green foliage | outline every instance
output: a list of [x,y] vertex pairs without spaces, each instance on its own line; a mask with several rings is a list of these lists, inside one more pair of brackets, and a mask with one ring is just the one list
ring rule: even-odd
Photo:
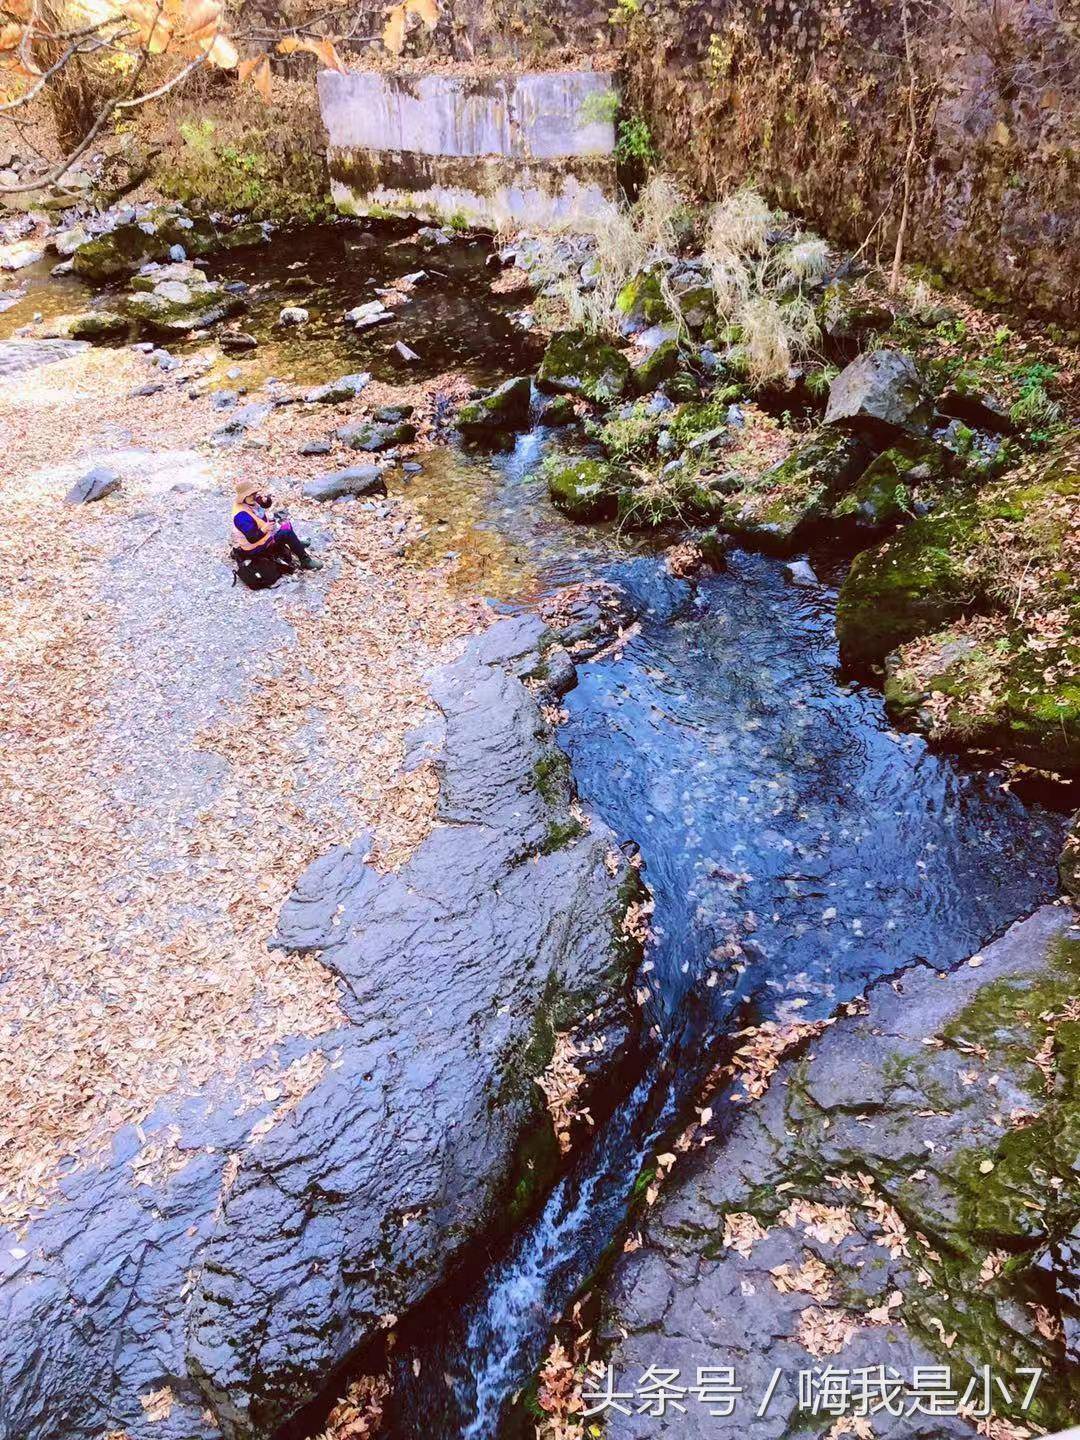
[[630,460],[643,458],[653,447],[661,425],[661,417],[649,413],[647,405],[639,401],[624,415],[617,415],[600,424],[591,421],[586,427],[590,434],[602,444],[606,452],[613,460],[624,463]]
[[617,129],[617,137],[615,153],[617,160],[624,163],[633,162],[646,166],[651,164],[657,159],[657,153],[649,126],[643,117],[633,115],[620,120]]
[[469,218],[461,211],[455,211],[449,218],[447,222],[448,228],[456,233],[465,233],[471,228]]
[[225,120],[200,119],[183,121],[177,129],[184,147],[179,155],[173,154],[157,173],[156,181],[163,194],[199,211],[245,212],[259,219],[316,221],[331,218],[335,212],[329,196],[324,155],[313,145],[267,126],[248,129]]
[[814,368],[807,373],[805,381],[806,388],[814,399],[823,399],[827,396],[832,383],[839,373],[838,367],[830,364]]
[[638,14],[642,7],[643,0],[615,0],[615,5],[609,13],[608,22],[613,25],[629,24]]
[[1049,439],[1054,428],[1061,420],[1061,406],[1049,396],[1046,386],[1057,376],[1056,368],[1036,361],[1024,369],[1019,376],[1019,395],[1010,410],[1010,418],[1014,424],[1028,428],[1031,432],[1031,439],[1039,443]]

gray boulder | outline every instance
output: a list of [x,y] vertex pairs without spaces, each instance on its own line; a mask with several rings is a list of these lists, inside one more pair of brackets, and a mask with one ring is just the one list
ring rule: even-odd
[[[886,1363],[910,1381],[913,1365],[950,1365],[961,1389],[983,1365],[1016,1381],[1000,1411],[1056,1431],[1077,1417],[1075,1369],[1062,1361],[1062,1345],[1031,1303],[1034,1295],[1067,1337],[1076,1299],[1072,1233],[1077,1221],[1075,1170],[1077,1103],[1070,1079],[1069,1030],[1059,1014],[1055,1042],[1043,1051],[1050,1074],[1033,1076],[1033,1058],[1055,1022],[1051,998],[1071,993],[1080,944],[1075,914],[1048,904],[948,976],[922,965],[872,988],[864,1013],[847,1014],[784,1061],[763,1097],[734,1106],[730,1089],[712,1099],[711,1143],[680,1158],[656,1205],[642,1216],[641,1247],[618,1258],[600,1331],[616,1341],[611,1360],[622,1390],[648,1365],[679,1370],[691,1386],[698,1366],[733,1367],[742,1390],[728,1416],[716,1416],[696,1400],[660,1419],[611,1413],[604,1433],[616,1440],[671,1436],[673,1440],[766,1440],[828,1434],[836,1417],[799,1408],[798,1375],[830,1365],[843,1374]],[[874,1414],[873,1435],[930,1440],[974,1434],[969,1424],[950,1414],[891,1416]],[[1041,1367],[1044,1376],[1030,1418],[1018,1414],[1022,1366]],[[802,1343],[830,1321],[837,1327],[822,1350]],[[780,1379],[765,1415],[757,1410],[776,1371]]]
[[309,321],[309,312],[306,308],[298,306],[286,306],[280,310],[277,325],[284,327],[301,327]]
[[[432,682],[438,719],[412,743],[409,764],[432,763],[439,781],[438,824],[397,874],[368,868],[366,838],[336,849],[311,865],[282,910],[278,943],[286,950],[315,949],[338,979],[345,1023],[329,1035],[286,1043],[275,1059],[284,1065],[318,1048],[328,1063],[284,1119],[251,1075],[160,1107],[138,1133],[125,1130],[101,1165],[69,1173],[47,1211],[0,1245],[0,1380],[5,1428],[21,1440],[93,1440],[114,1431],[136,1440],[267,1440],[331,1379],[337,1367],[442,1282],[465,1254],[505,1228],[509,1205],[536,1204],[560,1161],[554,1130],[536,1081],[552,1054],[552,1031],[580,1026],[594,1038],[595,1085],[613,1101],[637,1041],[639,1009],[627,1000],[627,970],[636,957],[618,939],[632,879],[611,832],[595,817],[586,831],[573,819],[567,767],[526,686],[497,657],[530,674],[529,626],[534,647],[546,641],[541,627],[509,620],[517,642],[506,646],[494,626]],[[164,1143],[185,1162],[133,1185],[131,1162],[145,1144]],[[168,1388],[167,1419],[145,1399]]]
[[251,429],[263,423],[272,409],[270,403],[252,402],[235,410],[221,427],[211,435],[211,444],[218,448],[227,448],[239,444]]
[[843,370],[832,383],[824,422],[887,437],[897,433],[926,434],[933,419],[933,407],[914,362],[910,356],[898,351],[881,349],[860,356]]
[[359,423],[341,427],[336,433],[337,439],[349,448],[369,453],[381,452],[412,441],[416,436],[416,426],[406,421],[391,422]]
[[121,485],[120,476],[108,466],[96,466],[81,477],[69,491],[65,497],[65,503],[71,505],[87,504],[101,499],[119,489]]
[[343,376],[307,391],[304,396],[305,403],[335,404],[343,403],[355,398],[370,383],[372,376],[367,372]]
[[304,483],[301,493],[307,498],[323,502],[341,498],[388,494],[382,468],[374,465],[349,468],[318,476]]

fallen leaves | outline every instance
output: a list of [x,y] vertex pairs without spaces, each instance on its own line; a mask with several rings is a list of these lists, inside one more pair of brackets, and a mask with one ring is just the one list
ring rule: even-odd
[[813,1305],[801,1311],[796,1321],[793,1338],[810,1354],[816,1358],[838,1353],[857,1332],[858,1324],[854,1316],[840,1308],[826,1310]]
[[169,1386],[165,1386],[155,1391],[148,1392],[139,1396],[139,1400],[147,1420],[153,1423],[158,1423],[168,1420],[171,1414],[174,1402],[174,1394]]
[[572,1128],[581,1122],[590,1126],[594,1123],[588,1109],[578,1104],[578,1097],[586,1077],[575,1063],[581,1053],[569,1032],[556,1033],[553,1055],[537,1082],[544,1094],[560,1151],[564,1156],[572,1148]]
[[[402,775],[403,737],[431,712],[421,671],[482,621],[479,611],[452,598],[442,578],[419,574],[394,553],[393,523],[334,509],[319,516],[332,538],[339,576],[256,597],[222,587],[222,537],[233,473],[281,474],[283,457],[274,450],[211,455],[221,493],[171,494],[128,474],[122,491],[88,510],[63,506],[51,466],[108,447],[118,413],[147,454],[199,444],[217,424],[212,406],[165,395],[128,406],[140,362],[128,353],[90,352],[0,386],[0,438],[18,462],[5,482],[5,527],[0,542],[0,657],[5,695],[0,752],[0,884],[5,983],[0,995],[0,1223],[18,1227],[54,1190],[63,1156],[84,1167],[102,1154],[119,1127],[138,1123],[165,1098],[263,1065],[253,1088],[281,1087],[270,1117],[278,1124],[304,1075],[274,1070],[274,1045],[296,1036],[315,1038],[342,1024],[334,978],[318,959],[268,950],[280,905],[305,864],[330,847],[374,827],[378,863],[393,867],[409,854],[432,824],[436,780],[429,766]],[[248,666],[223,615],[241,603],[288,618],[294,640]],[[147,1138],[130,1171],[135,1185],[163,1185],[188,1159],[166,1131]],[[188,676],[187,691],[210,699],[206,724],[184,730],[164,676]],[[163,529],[146,545],[131,547],[148,513]],[[189,777],[209,770],[217,777],[209,789]]]
[[383,1411],[390,1392],[389,1382],[384,1376],[362,1376],[350,1383],[345,1395],[333,1408],[328,1416],[325,1428],[316,1440],[374,1440],[381,1432]]
[[797,1228],[822,1243],[837,1244],[856,1232],[850,1211],[846,1207],[828,1205],[796,1197],[780,1214],[779,1223],[788,1227]]
[[727,1212],[724,1217],[723,1244],[745,1258],[749,1258],[754,1245],[766,1237],[767,1232],[753,1215],[747,1212]]
[[825,1020],[816,1022],[793,1022],[782,1024],[770,1021],[737,1033],[746,1042],[736,1050],[726,1073],[741,1081],[743,1091],[732,1096],[733,1102],[738,1103],[761,1098],[766,1092],[772,1077],[785,1055],[808,1039],[821,1033],[833,1021]]

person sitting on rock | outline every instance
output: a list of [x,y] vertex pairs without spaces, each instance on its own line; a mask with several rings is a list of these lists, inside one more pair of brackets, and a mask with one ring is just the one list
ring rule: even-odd
[[271,511],[273,497],[255,483],[243,480],[236,483],[236,503],[233,509],[231,532],[234,559],[238,562],[271,559],[283,570],[292,570],[295,561],[305,570],[322,569],[322,561],[309,553],[309,543],[300,539],[284,513]]

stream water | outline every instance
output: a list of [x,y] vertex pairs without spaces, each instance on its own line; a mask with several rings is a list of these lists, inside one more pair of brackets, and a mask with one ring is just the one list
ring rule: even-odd
[[[819,1019],[874,980],[917,962],[950,967],[1052,892],[1063,818],[1004,789],[1001,772],[971,769],[892,729],[879,694],[842,681],[834,640],[832,588],[795,589],[778,562],[737,552],[727,570],[692,586],[671,578],[649,544],[627,547],[609,529],[572,527],[551,508],[537,469],[551,435],[539,430],[521,436],[507,454],[479,455],[448,447],[420,456],[421,474],[394,478],[391,488],[413,499],[427,525],[412,562],[448,566],[457,585],[508,607],[526,606],[570,580],[615,578],[646,605],[640,631],[618,658],[582,665],[560,734],[584,799],[620,836],[639,843],[656,904],[648,1019],[661,1038],[644,1074],[526,1228],[406,1323],[397,1350],[392,1423],[400,1440],[494,1440],[547,1345],[552,1325],[620,1232],[640,1169],[718,1057],[737,1017]],[[532,344],[510,322],[511,300],[490,296],[482,247],[375,246],[356,226],[277,238],[270,250],[231,255],[217,268],[253,287],[243,324],[265,342],[241,369],[251,387],[269,372],[307,382],[362,368],[393,379],[392,340],[404,338],[422,357],[409,379],[461,366],[480,383],[530,366]],[[423,268],[432,273],[394,325],[358,338],[340,324],[340,314],[394,277]],[[36,311],[54,314],[86,305],[76,281],[52,282],[34,271],[0,328],[6,334]],[[312,326],[272,341],[274,319],[285,302],[312,307]]]
[[553,1323],[620,1230],[639,1171],[715,1062],[738,1013],[759,1020],[821,1019],[874,980],[921,961],[943,969],[958,962],[1052,891],[1062,818],[1005,790],[1001,771],[969,769],[891,727],[879,693],[842,681],[835,644],[832,588],[794,588],[780,562],[736,552],[726,572],[691,585],[672,578],[654,554],[626,555],[611,533],[568,526],[549,505],[536,472],[543,439],[530,433],[506,456],[474,459],[452,449],[430,457],[412,492],[431,526],[420,559],[450,555],[463,583],[518,606],[569,580],[613,578],[646,604],[642,628],[618,658],[581,666],[561,734],[582,796],[619,835],[639,842],[656,905],[649,1016],[663,1037],[655,1061],[529,1226],[471,1287],[424,1309],[416,1334],[405,1333],[396,1361],[396,1435],[493,1440],[543,1352]]

